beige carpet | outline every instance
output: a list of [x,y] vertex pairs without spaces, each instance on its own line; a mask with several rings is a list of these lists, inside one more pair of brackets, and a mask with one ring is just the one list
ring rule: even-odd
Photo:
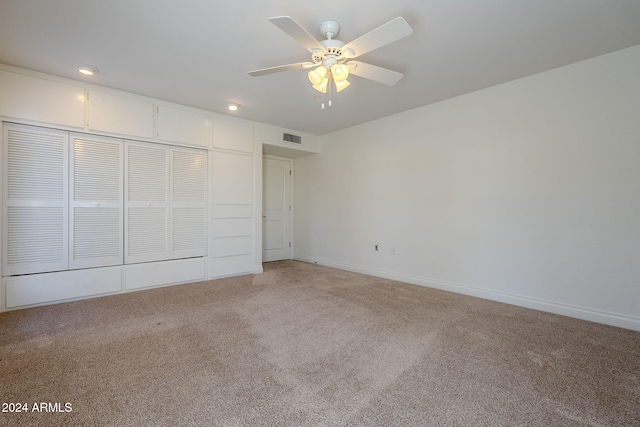
[[193,425],[248,426],[366,425],[371,426],[640,426],[640,333],[469,297],[293,261],[265,264],[265,273],[87,300],[0,314],[0,394],[2,402],[26,403],[31,411],[34,403],[52,403],[47,408],[61,411],[68,402],[72,412],[0,413],[0,425],[175,426]]

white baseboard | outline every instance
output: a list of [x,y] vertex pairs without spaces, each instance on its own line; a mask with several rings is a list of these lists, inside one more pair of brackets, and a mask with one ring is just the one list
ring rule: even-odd
[[490,300],[580,319],[633,330],[640,331],[640,318],[633,317],[597,310],[518,295],[495,291],[449,282],[381,270],[324,259],[302,256],[294,256],[295,260],[364,274],[407,283],[463,294]]

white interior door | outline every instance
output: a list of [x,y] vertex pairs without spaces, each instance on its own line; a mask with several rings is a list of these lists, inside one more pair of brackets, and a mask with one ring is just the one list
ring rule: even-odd
[[263,158],[263,261],[266,262],[279,260],[290,259],[291,255],[290,227],[291,219],[291,176],[292,164],[291,160],[286,160],[270,158]]

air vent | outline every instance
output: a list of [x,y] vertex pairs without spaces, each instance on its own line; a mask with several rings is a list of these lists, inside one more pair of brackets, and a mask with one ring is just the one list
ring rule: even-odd
[[289,134],[287,133],[283,133],[283,141],[292,142],[297,144],[301,144],[302,141],[302,137],[298,135]]

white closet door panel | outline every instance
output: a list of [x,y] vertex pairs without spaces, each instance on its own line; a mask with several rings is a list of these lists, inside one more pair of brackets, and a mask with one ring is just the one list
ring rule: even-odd
[[61,207],[57,208],[51,207],[22,207],[8,206],[6,216],[7,227],[6,234],[6,242],[7,246],[5,274],[10,275],[62,270],[67,268],[65,252],[67,240],[66,235],[66,226],[65,209]]
[[205,213],[204,208],[174,208],[172,212],[173,240],[172,254],[176,257],[200,256],[205,255],[206,244],[205,227]]
[[7,200],[54,200],[63,201],[66,193],[66,155],[68,137],[66,132],[50,131],[33,127],[7,125],[7,196]]
[[217,237],[227,237],[250,236],[253,232],[253,222],[251,218],[210,218],[209,223],[210,237],[216,238]]
[[206,205],[207,155],[205,151],[201,150],[171,147],[171,190],[172,240],[171,254],[173,258],[200,256],[206,255]]
[[127,200],[131,202],[142,202],[165,203],[168,201],[167,192],[169,181],[169,160],[168,155],[169,151],[167,147],[157,144],[141,144],[137,145],[129,144],[127,151],[127,172],[128,176],[127,185]]
[[72,176],[74,196],[74,201],[99,201],[120,203],[122,199],[122,165],[123,161],[122,140],[79,134],[72,134],[73,146],[72,168],[74,172]]
[[72,259],[73,265],[69,268],[82,268],[122,264],[122,209],[112,207],[75,207],[73,211],[74,219],[72,228],[73,232],[72,244],[73,248]]
[[211,202],[215,204],[228,205],[252,205],[254,197],[254,157],[234,153],[218,152],[212,151],[210,154],[211,180]]
[[169,258],[168,251],[167,209],[163,208],[143,207],[139,208],[131,207],[128,210],[127,243],[127,256],[129,262],[143,262],[157,260],[161,260]]
[[3,175],[3,231],[3,275],[13,275],[63,270],[68,269],[68,132],[13,124],[4,124],[3,129],[4,152]]
[[123,140],[82,134],[71,134],[72,146],[70,186],[71,190],[71,209],[70,213],[71,235],[70,268],[75,269],[123,264]]
[[204,203],[206,196],[206,163],[207,157],[205,151],[187,151],[183,149],[172,148],[172,202],[185,203],[185,202]]
[[170,148],[159,144],[146,143],[126,142],[125,147],[125,211],[125,264],[162,260],[170,259],[170,212],[169,208]]
[[218,258],[209,258],[209,278],[214,278],[232,276],[242,274],[251,273],[253,269],[253,258],[251,254],[246,254],[242,255],[226,256]]
[[254,214],[253,211],[253,206],[250,204],[242,205],[244,204],[239,205],[229,204],[231,205],[219,204],[211,204],[211,213],[210,217],[216,219],[244,218],[252,218]]
[[239,255],[250,254],[252,253],[253,241],[251,236],[242,236],[238,237],[211,238],[211,250],[209,256],[215,258]]

